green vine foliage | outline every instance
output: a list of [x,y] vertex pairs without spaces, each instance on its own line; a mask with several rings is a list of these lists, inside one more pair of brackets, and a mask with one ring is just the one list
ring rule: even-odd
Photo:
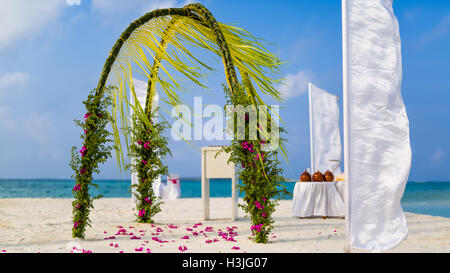
[[[232,114],[236,116],[227,123],[227,130],[233,130],[232,134],[236,131],[238,119],[245,119],[245,140],[236,139],[236,134],[230,146],[224,147],[225,152],[230,153],[230,157],[229,161],[233,162],[238,168],[238,175],[240,182],[238,185],[239,191],[245,193],[244,204],[238,204],[251,218],[251,223],[252,239],[257,243],[267,243],[272,230],[274,221],[272,217],[279,200],[290,194],[282,183],[285,180],[282,175],[283,170],[279,167],[280,163],[279,159],[278,150],[270,151],[263,150],[261,144],[270,144],[270,140],[264,140],[262,133],[258,130],[256,139],[250,139],[249,135],[250,123],[245,113],[236,112]],[[252,104],[251,99],[243,91],[242,85],[238,89],[239,91],[232,94],[228,88],[224,86],[224,90],[228,98],[228,105],[234,106],[241,105],[245,107]],[[280,127],[274,128],[270,128],[271,121],[268,122],[268,133],[271,130],[279,130],[280,134],[285,131]],[[285,139],[279,138],[280,143]],[[258,119],[257,125],[259,128],[259,117]]]
[[[138,184],[132,185],[136,189],[135,194],[137,202],[136,207],[138,212],[136,221],[143,223],[153,223],[153,218],[157,213],[161,211],[160,207],[162,203],[161,199],[155,194],[152,187],[153,181],[161,175],[167,175],[168,171],[168,167],[163,162],[167,155],[171,154],[168,145],[168,138],[163,135],[163,131],[168,127],[168,123],[164,121],[158,122],[152,122],[156,120],[154,114],[150,114],[151,124],[145,123],[135,113],[132,117],[132,126],[128,128],[132,141],[129,155],[132,160],[131,164],[133,171],[137,172],[138,180]],[[153,113],[157,113],[156,109]]]
[[108,116],[107,108],[111,105],[111,99],[110,94],[115,87],[107,86],[102,99],[95,96],[96,88],[91,91],[86,101],[83,102],[86,108],[87,112],[84,117],[84,121],[75,119],[75,123],[85,131],[80,137],[84,141],[84,145],[78,152],[76,146],[72,147],[70,166],[76,172],[72,176],[75,180],[75,185],[72,191],[75,199],[72,203],[73,207],[73,221],[72,236],[75,238],[84,238],[85,234],[86,226],[90,226],[89,212],[93,207],[93,200],[103,197],[100,195],[92,197],[89,191],[90,186],[98,188],[98,186],[92,182],[94,173],[99,173],[99,164],[104,163],[111,155],[112,146],[108,144],[113,141],[108,138],[112,135],[105,129],[106,124],[112,119]]

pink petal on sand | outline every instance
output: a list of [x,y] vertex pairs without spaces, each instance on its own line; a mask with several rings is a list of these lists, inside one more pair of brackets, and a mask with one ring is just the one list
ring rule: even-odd
[[189,239],[189,236],[184,236],[179,239]]
[[234,250],[240,250],[240,247],[234,246],[231,248]]
[[179,251],[183,252],[187,250],[187,247],[183,245],[184,246],[179,246],[178,249]]
[[134,236],[129,239],[131,240],[139,240],[142,238],[140,237]]
[[137,252],[141,252],[143,249],[143,247],[139,247],[141,248],[136,248],[135,251]]

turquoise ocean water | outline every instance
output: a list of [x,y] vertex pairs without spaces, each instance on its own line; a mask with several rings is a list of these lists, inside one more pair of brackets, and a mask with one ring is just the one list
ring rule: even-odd
[[[450,217],[450,182],[426,182],[422,183],[414,182],[408,182],[406,188],[402,201],[402,206],[405,211],[437,216]],[[74,185],[74,180],[41,179],[4,179],[0,181],[0,198],[73,198],[71,190]],[[98,180],[94,181],[99,185],[99,189],[93,189],[91,193],[96,194],[101,193],[106,198],[125,198],[130,197],[130,180]],[[181,198],[201,198],[201,186],[200,179],[196,178],[181,179]],[[231,197],[231,181],[227,179],[213,179],[210,185],[210,197]],[[295,183],[285,183],[287,189],[292,193]]]

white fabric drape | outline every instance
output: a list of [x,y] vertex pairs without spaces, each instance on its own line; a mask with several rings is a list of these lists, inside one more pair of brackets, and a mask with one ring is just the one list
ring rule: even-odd
[[[147,83],[141,80],[133,79],[135,91],[136,96],[142,108],[145,109],[145,103],[147,91]],[[161,182],[161,178],[160,176],[154,181],[152,186],[154,190],[156,195],[160,196],[164,193],[161,187],[163,186]],[[131,184],[133,185],[138,184],[138,180],[137,173],[131,170]],[[158,94],[156,92],[153,102],[153,107],[157,107],[159,100]],[[132,202],[136,204],[136,199],[135,195],[136,191],[134,187],[132,189]],[[134,96],[130,93],[130,102],[133,106],[135,103]],[[132,107],[130,107],[130,116],[131,118],[134,112]],[[130,160],[135,160],[134,158]]]
[[[344,84],[344,111],[348,111],[345,128],[348,132],[344,137],[348,143],[345,170],[349,209],[347,217],[348,225],[348,242],[351,247],[375,251],[383,251],[396,246],[406,237],[408,232],[406,220],[400,203],[409,174],[411,163],[411,153],[409,133],[409,123],[401,93],[402,68],[401,45],[398,22],[394,14],[392,0],[343,0]],[[345,80],[349,88],[345,92]]]
[[309,82],[310,117],[311,143],[311,166],[313,173],[317,170],[324,172],[328,170],[340,173],[341,171],[339,165],[340,165],[342,149],[341,148],[340,132],[339,115],[339,106],[338,102],[339,98],[335,95],[329,93],[324,90],[317,87]]

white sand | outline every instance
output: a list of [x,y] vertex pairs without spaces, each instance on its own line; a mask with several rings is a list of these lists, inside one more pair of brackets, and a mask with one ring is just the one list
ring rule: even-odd
[[[130,199],[116,199],[106,198],[95,201],[95,209],[91,212],[92,228],[87,229],[86,240],[75,240],[71,238],[72,221],[71,216],[72,209],[71,205],[72,199],[20,199],[0,199],[0,251],[15,252],[69,252],[74,245],[93,252],[135,252],[136,248],[143,247],[143,254],[148,247],[152,253],[165,252],[179,252],[178,247],[184,245],[188,248],[187,252],[329,252],[343,252],[344,240],[344,219],[298,219],[290,216],[291,201],[281,201],[274,216],[275,220],[274,237],[269,244],[257,244],[248,239],[250,224],[248,218],[242,218],[244,212],[240,211],[241,218],[234,222],[225,218],[231,215],[231,202],[229,198],[211,198],[211,216],[214,220],[206,221],[193,230],[199,232],[208,226],[213,228],[214,232],[206,232],[207,238],[203,235],[195,236],[185,229],[201,221],[201,199],[182,199],[165,202],[160,213],[156,217],[155,228],[148,224],[139,224],[134,222],[133,209]],[[450,218],[406,213],[409,227],[409,235],[407,240],[391,251],[396,252],[450,252]],[[226,232],[226,227],[237,226],[233,231],[239,233],[235,238],[237,242],[226,241],[217,234],[219,228]],[[104,240],[105,237],[113,236],[120,229],[116,226],[122,226],[128,231],[142,238],[138,240],[130,240],[130,235],[116,235],[114,240]],[[152,240],[153,236],[170,242],[160,243]],[[158,227],[164,230],[157,235],[152,235]],[[216,237],[219,241],[207,244],[205,240],[213,240]],[[178,228],[168,228],[169,223],[178,226]],[[118,244],[118,248],[108,245]],[[235,245],[240,250],[232,250]],[[189,239],[180,239],[187,235]]]

